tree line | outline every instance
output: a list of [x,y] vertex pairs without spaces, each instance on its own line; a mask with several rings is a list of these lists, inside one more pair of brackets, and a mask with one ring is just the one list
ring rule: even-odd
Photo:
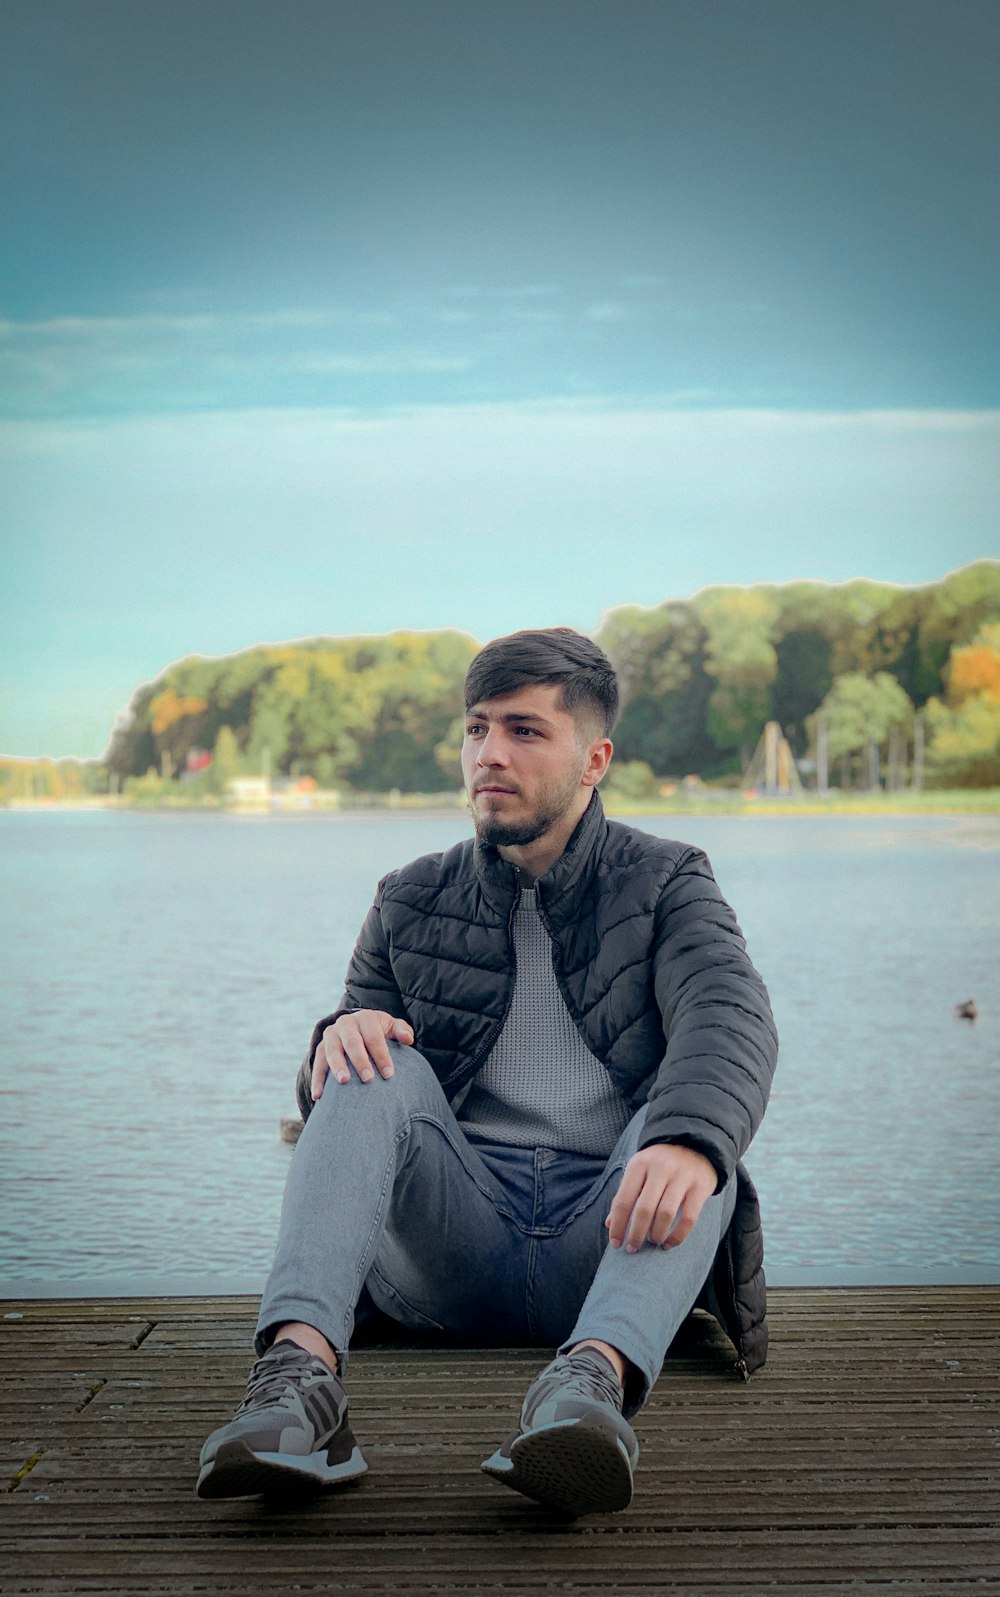
[[[872,743],[882,745],[904,777],[918,729],[929,784],[1000,786],[1000,563],[983,560],[924,587],[900,588],[861,579],[841,585],[814,583],[708,588],[689,600],[613,609],[595,635],[620,672],[623,700],[611,775],[631,797],[692,773],[706,780],[738,782],[767,721],[779,722],[796,758],[808,768],[821,724],[834,782],[864,785]],[[74,784],[61,761],[58,785],[90,791],[103,779],[115,790],[157,792],[180,783],[219,793],[233,776],[251,774],[304,779],[354,792],[441,792],[459,788],[463,677],[478,644],[465,633],[441,631],[356,638],[318,638],[293,644],[255,647],[226,657],[184,659],[138,690],[113,733],[104,762]],[[11,794],[10,762],[0,762],[0,793]]]
[[708,589],[685,603],[670,601],[654,608],[627,607],[611,612],[598,637],[621,673],[626,704],[614,739],[619,760],[645,762],[657,773],[695,772],[708,778],[744,771],[766,721],[777,720],[799,760],[815,755],[818,728],[823,722],[837,780],[845,787],[863,781],[869,747],[923,737],[928,778],[939,785],[1000,785],[1000,563],[983,560],[922,588],[899,588],[863,580],[836,585],[801,582],[770,586]]

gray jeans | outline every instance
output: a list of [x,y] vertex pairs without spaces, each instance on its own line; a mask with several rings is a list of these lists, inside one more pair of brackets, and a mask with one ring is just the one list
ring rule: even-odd
[[429,1065],[415,1049],[391,1043],[396,1073],[389,1079],[327,1081],[293,1154],[283,1204],[275,1261],[264,1292],[254,1344],[262,1352],[280,1324],[297,1321],[316,1327],[346,1361],[357,1303],[365,1285],[376,1306],[408,1328],[473,1345],[555,1346],[564,1351],[582,1339],[597,1338],[621,1350],[640,1378],[629,1386],[626,1413],[640,1408],[659,1374],[668,1345],[700,1293],[735,1205],[735,1178],[709,1200],[684,1243],[667,1250],[649,1244],[634,1254],[608,1247],[604,1222],[625,1167],[640,1142],[645,1108],[633,1116],[608,1160],[555,1150],[494,1144],[466,1136]]

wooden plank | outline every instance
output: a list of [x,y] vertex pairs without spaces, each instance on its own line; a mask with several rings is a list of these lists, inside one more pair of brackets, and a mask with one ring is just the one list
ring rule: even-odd
[[[737,1589],[723,1577],[687,1578],[680,1582],[664,1571],[656,1584],[634,1583],[626,1577],[598,1590],[627,1592],[630,1597],[660,1597],[668,1591],[678,1597],[775,1597],[776,1588],[809,1597],[855,1597],[862,1588],[854,1579],[845,1581],[828,1572],[815,1581],[797,1577],[793,1587],[749,1576]],[[492,1584],[430,1585],[405,1582],[406,1597],[442,1597],[442,1591],[467,1597],[510,1597],[511,1593],[565,1592],[572,1589],[566,1581],[545,1582],[531,1576],[525,1579]],[[135,1597],[137,1583],[129,1577],[106,1575],[95,1581],[83,1576],[66,1581],[54,1579],[9,1588],[12,1597],[30,1593],[35,1597],[61,1597],[67,1593],[125,1592]],[[896,1580],[890,1576],[878,1583],[878,1593],[926,1597],[964,1597],[962,1594],[996,1590],[992,1584],[985,1586],[979,1577],[920,1580],[918,1586],[908,1579]],[[351,1597],[381,1597],[405,1589],[399,1585],[369,1584],[365,1576],[343,1580],[329,1570],[322,1577],[296,1577],[296,1592],[349,1593]],[[248,1583],[246,1575],[216,1576],[210,1585],[213,1592],[225,1592],[227,1597],[272,1597],[274,1586]],[[169,1575],[165,1585],[155,1577],[146,1577],[141,1588],[145,1597],[173,1597],[181,1590],[189,1592],[193,1587],[179,1587]]]
[[47,1449],[62,1432],[69,1417],[82,1410],[102,1388],[122,1352],[134,1351],[152,1328],[152,1322],[143,1314],[127,1312],[109,1319],[90,1313],[59,1319],[47,1313],[36,1321],[31,1304],[18,1309],[5,1304],[0,1322],[0,1379],[4,1395],[0,1428],[0,1472],[7,1481],[13,1479],[36,1454]]
[[221,1592],[348,1591],[357,1594],[540,1591],[740,1593],[789,1592],[1000,1592],[1000,1420],[997,1376],[1000,1288],[783,1290],[772,1294],[772,1357],[749,1387],[732,1378],[729,1346],[709,1321],[698,1321],[680,1338],[652,1400],[636,1423],[644,1452],[629,1513],[568,1524],[483,1478],[478,1461],[513,1425],[525,1385],[549,1355],[533,1349],[430,1349],[394,1344],[356,1352],[349,1373],[352,1416],[371,1468],[362,1483],[304,1504],[202,1503],[192,1495],[198,1448],[207,1431],[225,1420],[242,1391],[256,1306],[252,1299],[75,1301],[19,1305],[20,1320],[0,1320],[0,1367],[9,1439],[43,1438],[44,1454],[7,1497],[3,1544],[5,1592],[128,1591],[169,1596],[201,1587]]
[[814,1532],[742,1532],[736,1537],[695,1532],[575,1537],[545,1532],[533,1536],[522,1527],[508,1538],[466,1535],[333,1538],[328,1528],[312,1537],[255,1534],[249,1525],[225,1540],[144,1540],[108,1536],[55,1553],[32,1539],[4,1566],[7,1589],[30,1580],[67,1579],[80,1574],[82,1557],[91,1576],[129,1573],[141,1591],[151,1579],[177,1580],[182,1548],[184,1589],[228,1579],[251,1562],[256,1583],[283,1590],[335,1574],[344,1583],[361,1580],[403,1590],[411,1580],[462,1587],[480,1582],[486,1569],[501,1566],[506,1582],[600,1591],[638,1583],[697,1578],[717,1582],[723,1572],[737,1592],[745,1579],[759,1579],[763,1571],[793,1589],[835,1576],[880,1584],[886,1580],[994,1579],[1000,1550],[996,1536],[973,1540],[965,1530],[854,1534],[847,1545],[842,1538],[823,1539]]

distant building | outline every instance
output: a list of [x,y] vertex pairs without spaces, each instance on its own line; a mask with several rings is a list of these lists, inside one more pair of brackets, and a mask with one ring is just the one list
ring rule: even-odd
[[268,777],[237,777],[227,781],[225,791],[227,804],[236,809],[253,810],[268,810],[271,806],[271,785]]

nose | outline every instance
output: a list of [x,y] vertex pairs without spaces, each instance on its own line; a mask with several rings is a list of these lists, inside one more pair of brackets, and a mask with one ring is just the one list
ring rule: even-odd
[[484,767],[504,767],[510,762],[502,729],[495,727],[490,727],[480,744],[477,755],[477,764]]

